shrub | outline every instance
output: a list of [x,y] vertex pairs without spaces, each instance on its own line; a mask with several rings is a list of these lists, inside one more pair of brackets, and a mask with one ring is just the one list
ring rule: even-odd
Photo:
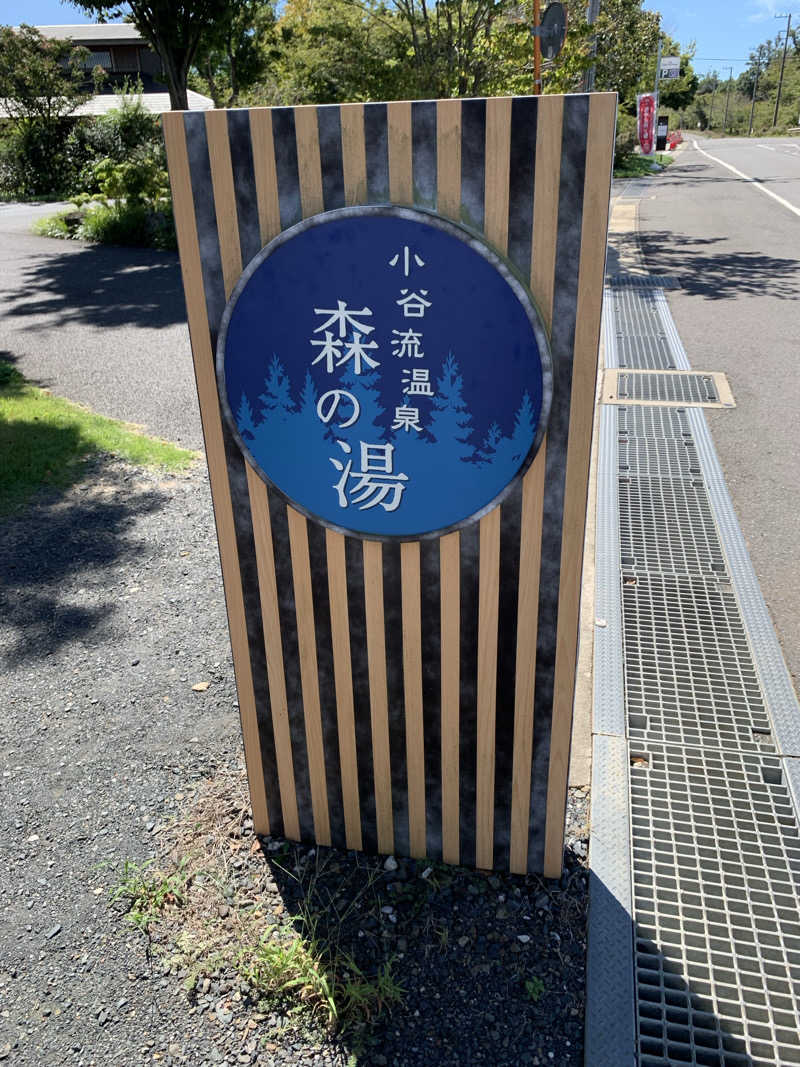
[[622,111],[618,111],[614,161],[615,168],[622,165],[625,159],[633,154],[636,145],[638,141],[636,118]]
[[0,190],[9,195],[24,198],[58,198],[68,195],[74,186],[75,174],[74,167],[66,146],[72,121],[66,117],[48,124],[32,119],[9,125],[0,144]]
[[90,207],[86,212],[74,235],[76,238],[102,243],[141,247],[154,247],[164,249],[176,249],[176,241],[171,206],[165,205],[161,210],[155,211],[140,203],[117,202],[109,205],[101,204]]

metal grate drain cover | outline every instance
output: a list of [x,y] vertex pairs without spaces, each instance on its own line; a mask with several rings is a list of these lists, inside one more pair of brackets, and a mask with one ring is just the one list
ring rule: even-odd
[[625,368],[632,368],[658,370],[675,369],[675,362],[672,350],[665,336],[661,335],[653,335],[649,336],[617,335],[616,346],[619,366]]
[[750,754],[690,749],[650,744],[642,749],[632,744],[630,776],[638,1038],[641,1067],[694,1064],[728,1067],[800,1063],[800,836],[779,759]]
[[656,293],[648,290],[622,289],[611,291],[607,298],[611,303],[617,335],[652,336],[666,337],[659,311],[659,301]]
[[619,433],[633,437],[649,439],[674,438],[693,439],[692,433],[687,413],[679,408],[631,407],[620,406],[617,410]]
[[723,374],[671,372],[667,373],[649,373],[612,369],[605,371],[602,400],[606,403],[641,404],[734,407],[732,395]]
[[619,482],[620,555],[623,570],[692,575],[724,574],[726,570],[723,553],[703,479],[633,478],[621,475]]
[[613,287],[629,287],[647,290],[651,289],[672,290],[682,288],[682,283],[679,277],[668,275],[642,275],[627,273],[618,273],[609,276],[608,283]]
[[696,447],[692,438],[643,438],[620,435],[618,443],[618,470],[622,473],[634,476],[665,478],[688,478],[701,476],[701,467]]
[[622,580],[623,627],[625,684],[630,738],[756,751],[773,750],[771,729],[747,639],[732,588],[727,581],[671,575],[623,575]]

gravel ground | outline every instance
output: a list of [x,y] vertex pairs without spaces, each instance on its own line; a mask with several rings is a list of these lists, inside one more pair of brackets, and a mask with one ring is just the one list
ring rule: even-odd
[[[0,532],[3,584],[0,588],[0,649],[4,678],[0,741],[2,785],[0,812],[0,1061],[23,1065],[162,1063],[167,1064],[578,1064],[582,1062],[588,798],[585,790],[571,790],[566,874],[559,885],[529,878],[434,870],[400,858],[395,869],[350,854],[255,840],[244,814],[237,824],[243,846],[232,862],[231,907],[248,895],[270,913],[292,915],[304,901],[325,928],[332,923],[329,892],[367,877],[376,890],[339,928],[342,941],[365,968],[391,958],[404,1002],[335,1039],[321,1029],[286,1029],[285,1004],[266,1011],[232,969],[221,964],[187,994],[183,965],[164,959],[169,932],[148,941],[109,899],[127,858],[141,863],[159,854],[170,819],[186,815],[203,782],[232,772],[240,757],[240,735],[211,511],[204,467],[169,480],[107,459],[93,463],[84,482],[62,495],[43,495],[24,515],[5,522]],[[541,980],[542,994],[532,998],[524,983]],[[212,683],[204,693],[191,690],[200,680]]]

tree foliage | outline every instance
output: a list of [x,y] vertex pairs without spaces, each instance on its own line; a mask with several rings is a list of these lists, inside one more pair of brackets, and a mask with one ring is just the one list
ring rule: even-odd
[[22,25],[16,29],[9,26],[0,27],[0,97],[4,98],[6,111],[17,123],[35,119],[50,125],[71,114],[91,96],[92,86],[84,67],[89,53],[87,49],[76,47],[70,39],[54,40],[44,37],[32,26]]
[[110,4],[99,0],[70,0],[74,5],[100,20],[128,17],[158,54],[169,91],[172,109],[185,110],[189,107],[187,93],[189,70],[195,62],[202,40],[216,33],[237,5],[237,0],[129,0],[125,3]]
[[277,54],[275,50],[275,6],[273,0],[232,0],[223,17],[207,32],[203,34],[194,61],[190,84],[194,89],[212,96],[217,107],[238,106],[247,90],[264,79]]

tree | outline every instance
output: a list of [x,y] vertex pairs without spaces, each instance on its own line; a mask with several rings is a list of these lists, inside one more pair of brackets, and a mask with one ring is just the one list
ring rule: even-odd
[[288,104],[397,99],[409,96],[410,40],[398,17],[379,2],[352,0],[287,0],[275,29],[273,62],[268,74],[252,95],[258,102]]
[[447,449],[449,454],[463,461],[473,460],[475,449],[470,440],[473,435],[472,419],[462,395],[463,380],[459,372],[458,364],[451,352],[443,363],[441,377],[437,379],[436,397],[433,401],[429,430],[434,439]]
[[128,0],[124,3],[109,4],[96,0],[69,0],[74,5],[102,21],[127,16],[157,53],[160,59],[169,91],[171,107],[176,110],[188,110],[188,76],[204,37],[215,34],[237,5],[236,0]]
[[289,414],[293,413],[295,409],[292,400],[290,382],[283,366],[277,355],[273,355],[264,384],[264,393],[257,397],[262,406],[262,418],[266,421],[270,421],[273,417],[285,422]]
[[43,37],[34,27],[22,24],[17,30],[9,26],[0,27],[0,97],[4,98],[4,107],[9,116],[18,124],[34,121],[51,126],[72,113],[92,95],[92,85],[88,79],[85,64],[90,53],[84,48],[76,47],[70,39],[54,40]]
[[[642,0],[604,0],[600,15],[591,26],[586,21],[585,0],[567,0],[568,16],[568,33],[562,52],[544,74],[545,92],[570,92],[579,88],[585,72],[590,66],[595,65],[595,89],[599,91],[617,91],[621,105],[635,103],[636,90],[643,71],[653,66],[659,34],[657,13],[642,9]],[[596,54],[592,54],[592,42],[596,42]]]
[[228,11],[212,30],[203,35],[194,62],[194,69],[190,77],[190,84],[202,92],[207,92],[212,96],[217,107],[232,107],[238,105],[242,94],[263,79],[269,65],[277,57],[275,34],[275,10],[273,0],[231,0]]

